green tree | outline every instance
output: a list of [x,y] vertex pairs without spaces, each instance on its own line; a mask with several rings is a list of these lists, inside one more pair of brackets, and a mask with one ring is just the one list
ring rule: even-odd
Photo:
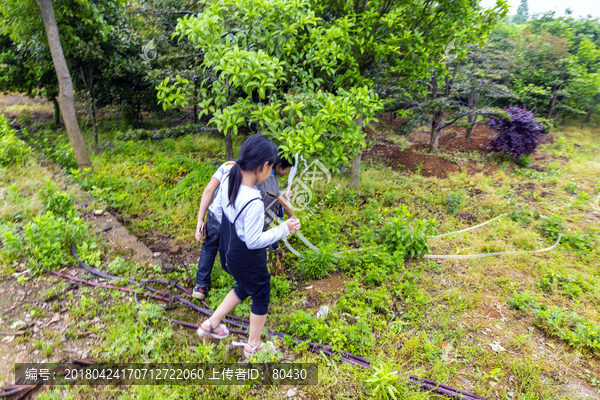
[[526,29],[517,40],[513,41],[513,50],[517,56],[512,67],[515,79],[513,89],[527,109],[533,109],[536,113],[549,119],[553,116],[556,107],[569,95],[566,89],[567,83],[577,75],[574,66],[577,61],[575,57],[569,55],[569,39],[555,36],[546,31],[538,35]]
[[[385,74],[394,74],[396,82],[401,82],[407,89],[420,92],[419,86],[432,80],[432,74],[436,74],[436,79],[445,80],[448,75],[444,55],[452,44],[454,57],[464,58],[468,44],[484,41],[496,22],[506,15],[508,8],[505,0],[499,0],[493,9],[485,9],[479,6],[477,2],[444,0],[437,1],[425,0],[376,0],[372,1],[318,0],[315,4],[314,8],[326,23],[340,27],[346,34],[346,48],[350,42],[349,62],[358,67],[358,75],[346,74],[346,79],[339,83],[350,84],[366,81],[370,69],[377,68],[377,64],[383,62],[389,66]],[[352,186],[357,186],[360,169],[360,152],[353,165]]]
[[[75,92],[88,103],[94,121],[97,107],[113,104],[119,106],[128,119],[134,120],[137,128],[141,121],[140,114],[143,109],[156,110],[154,83],[146,78],[151,68],[139,55],[143,45],[155,37],[158,45],[162,45],[160,27],[147,22],[136,13],[126,0],[94,0],[83,2],[75,0],[56,0],[52,3],[62,11],[57,14],[57,26],[61,33],[63,50],[72,79]],[[0,79],[0,91],[21,91],[31,95],[40,94],[53,101],[58,92],[58,82],[54,73],[54,69],[38,8],[32,0],[16,2],[0,0],[0,19],[2,26],[0,32],[11,39],[0,42],[0,51],[4,60],[3,71],[9,72]],[[20,15],[32,15],[24,20]],[[96,131],[94,137],[98,140]]]
[[190,41],[203,53],[203,76],[197,92],[198,98],[194,97],[194,83],[183,77],[167,78],[158,86],[159,100],[165,109],[176,106],[186,106],[196,101],[201,109],[200,114],[212,114],[210,122],[224,134],[228,158],[234,157],[231,139],[243,125],[280,141],[283,150],[289,155],[299,152],[306,156],[318,156],[332,166],[344,165],[364,145],[362,128],[381,107],[376,95],[365,86],[351,87],[347,90],[339,86],[343,80],[358,76],[357,66],[340,68],[348,59],[342,30],[323,23],[310,8],[309,1],[272,0],[267,2],[255,0],[249,1],[229,0],[212,4],[196,17],[183,17],[177,25],[177,35]]
[[522,24],[526,23],[529,18],[529,11],[528,4],[527,0],[521,0],[519,7],[517,8],[517,12],[515,16],[513,18],[513,22],[517,24]]

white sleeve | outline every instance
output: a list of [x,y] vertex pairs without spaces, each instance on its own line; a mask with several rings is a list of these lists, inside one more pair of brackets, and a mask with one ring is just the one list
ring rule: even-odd
[[228,161],[219,166],[219,167],[212,177],[217,179],[218,181],[222,183],[222,180],[225,174],[228,173],[231,168],[235,162],[233,161]]
[[223,172],[223,166],[220,166],[217,170],[213,175],[212,178],[216,178],[219,182],[222,182]]
[[289,235],[290,234],[289,229],[286,223],[280,225],[267,231],[263,231],[264,223],[264,204],[260,201],[253,201],[244,211],[244,239],[249,250],[264,248],[273,243]]

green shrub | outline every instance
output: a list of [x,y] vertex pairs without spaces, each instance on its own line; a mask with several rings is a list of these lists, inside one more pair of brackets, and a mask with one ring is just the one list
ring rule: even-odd
[[430,218],[428,221],[418,220],[411,221],[413,215],[404,204],[399,207],[394,209],[394,215],[391,219],[387,219],[380,232],[382,242],[390,252],[398,251],[409,257],[421,257],[430,250],[428,242],[428,238],[433,232],[433,227],[437,225],[436,221]]
[[192,134],[197,134],[204,131],[213,129],[197,124],[186,124],[168,128],[162,128],[157,130],[141,129],[135,129],[123,132],[118,132],[115,137],[115,139],[124,141],[135,140],[140,140],[174,138],[185,135]]
[[563,219],[559,217],[549,217],[544,219],[543,219],[541,224],[539,228],[542,234],[549,239],[553,241],[557,240],[559,235],[564,233],[566,229]]
[[423,316],[425,308],[429,302],[428,297],[420,285],[419,280],[421,277],[419,273],[413,270],[404,269],[398,276],[398,281],[392,285],[390,292],[396,297],[401,299],[406,311],[402,316],[403,319],[411,321],[415,321]]
[[285,276],[281,277],[277,276],[271,276],[271,298],[273,299],[278,298],[282,299],[286,297],[292,290],[293,286],[292,282],[285,278]]
[[6,167],[12,165],[24,165],[31,152],[30,148],[25,143],[15,136],[11,131],[7,133],[3,133],[0,137],[0,166]]
[[527,224],[531,222],[533,218],[539,218],[539,213],[536,211],[526,208],[526,209],[511,211],[509,214],[509,216],[513,221],[522,223]]
[[53,190],[49,181],[46,181],[46,187],[40,190],[40,195],[43,199],[44,205],[45,210],[54,213],[56,216],[67,217],[73,208],[74,206],[74,202],[72,198],[66,193],[61,192]]
[[2,239],[4,247],[1,252],[3,257],[12,260],[16,260],[23,256],[31,262],[31,275],[38,275],[44,268],[55,269],[73,261],[70,252],[72,243],[81,243],[89,234],[85,222],[75,215],[73,209],[66,218],[59,217],[50,211],[36,217],[23,227],[22,239],[17,231],[10,230],[4,233]]
[[335,262],[336,258],[333,250],[333,246],[329,245],[330,246],[322,246],[317,250],[310,250],[303,254],[303,256],[298,260],[298,264],[301,275],[306,279],[320,279],[329,275],[329,273],[335,269]]
[[381,286],[385,281],[387,274],[384,270],[378,268],[374,268],[367,271],[363,279],[362,283],[367,286]]
[[560,293],[568,296],[573,299],[577,299],[581,293],[593,290],[593,287],[583,279],[570,276],[561,271],[557,271],[549,267],[544,273],[539,281],[539,285],[542,290],[546,292],[560,292]]
[[462,189],[460,189],[448,194],[447,194],[446,198],[445,203],[447,207],[447,214],[456,214],[463,206],[463,204],[468,197],[466,192]]
[[576,194],[579,188],[579,185],[575,182],[571,182],[565,186],[565,188],[568,192],[572,194]]
[[353,280],[348,284],[346,293],[338,301],[337,306],[340,310],[355,316],[371,319],[376,318],[375,314],[387,315],[392,307],[392,298],[387,288],[383,287],[366,289],[361,287],[357,281]]
[[517,294],[517,293],[513,295],[513,298],[508,301],[508,304],[519,310],[527,311],[531,311],[532,308],[538,308],[537,298],[534,296],[527,293]]
[[321,344],[331,345],[334,350],[345,350],[356,354],[360,354],[373,345],[374,340],[372,332],[367,322],[360,321],[353,325],[347,325],[338,321],[326,321],[322,319],[313,317],[305,311],[301,310],[289,314],[287,318],[289,323],[289,327],[286,331],[299,338]]
[[520,167],[525,168],[529,166],[530,166],[532,160],[531,156],[521,156],[521,157],[515,160],[515,164]]
[[384,270],[387,273],[394,272],[399,269],[401,269],[405,261],[403,252],[393,252],[395,253],[382,252],[377,248],[367,248],[362,251],[349,251],[338,259],[338,268],[349,273],[361,273],[366,270],[377,268]]
[[596,237],[578,232],[571,232],[563,235],[563,238],[561,239],[561,243],[576,251],[591,252],[598,248],[598,241],[597,237]]
[[518,309],[532,313],[535,317],[534,324],[550,335],[564,340],[566,344],[573,347],[585,349],[595,354],[600,354],[600,326],[576,313],[559,307],[554,305],[550,307],[539,303],[535,297],[525,293],[523,294],[514,294],[512,299],[507,303]]
[[97,244],[93,242],[87,242],[85,241],[77,245],[77,250],[78,258],[86,264],[90,266],[100,267],[101,263],[101,259],[102,251],[99,249],[97,249]]
[[399,392],[395,385],[399,378],[399,371],[392,371],[388,363],[384,364],[380,364],[374,367],[372,375],[366,381],[372,388],[374,398],[381,400],[387,400],[392,399],[396,400],[399,398],[395,395],[400,393]]

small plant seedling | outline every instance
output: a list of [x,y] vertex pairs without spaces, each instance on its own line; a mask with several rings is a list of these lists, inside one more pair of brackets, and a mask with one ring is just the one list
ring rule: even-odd
[[398,372],[392,370],[389,364],[380,364],[374,368],[374,373],[365,381],[373,386],[373,393],[375,397],[381,400],[387,400],[392,399],[397,400],[398,389],[394,385],[399,378]]

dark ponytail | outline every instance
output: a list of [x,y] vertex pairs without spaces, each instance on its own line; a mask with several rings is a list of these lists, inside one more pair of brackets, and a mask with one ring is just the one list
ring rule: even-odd
[[229,184],[228,191],[229,205],[235,208],[235,201],[237,197],[242,180],[242,176],[241,171],[255,171],[258,167],[261,172],[266,161],[273,165],[277,158],[277,146],[264,135],[256,134],[248,138],[243,144],[241,148],[239,158],[230,171],[229,176]]

